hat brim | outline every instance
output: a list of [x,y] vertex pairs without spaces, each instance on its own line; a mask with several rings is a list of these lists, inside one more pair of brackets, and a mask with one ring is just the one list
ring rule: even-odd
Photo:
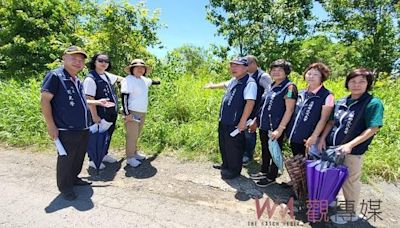
[[129,65],[124,68],[124,72],[128,74],[131,74],[130,70],[132,67],[141,66],[145,67],[146,69],[146,75],[150,74],[152,72],[152,68],[150,66],[142,64],[136,64],[134,65]]
[[82,54],[86,59],[88,57],[86,53],[81,51],[72,51],[70,52],[66,52],[63,54],[70,54],[68,55],[77,54]]
[[233,60],[235,61],[230,61],[230,63],[234,63],[235,64],[247,66],[248,65],[242,62],[238,61]]

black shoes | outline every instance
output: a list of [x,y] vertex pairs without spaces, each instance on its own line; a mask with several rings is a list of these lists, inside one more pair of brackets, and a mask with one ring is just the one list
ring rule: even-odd
[[266,178],[261,179],[255,183],[257,186],[262,187],[266,187],[270,185],[275,183],[275,180],[269,180],[269,179],[265,177]]
[[263,179],[267,177],[267,174],[266,173],[258,172],[259,173],[251,174],[250,173],[250,178],[253,180],[258,180]]
[[222,165],[218,164],[214,164],[211,166],[215,169],[221,170],[222,169]]

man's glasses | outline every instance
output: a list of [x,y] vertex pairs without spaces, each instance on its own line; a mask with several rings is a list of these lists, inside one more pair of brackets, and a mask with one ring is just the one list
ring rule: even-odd
[[96,60],[100,63],[109,63],[110,61],[106,59],[98,59]]

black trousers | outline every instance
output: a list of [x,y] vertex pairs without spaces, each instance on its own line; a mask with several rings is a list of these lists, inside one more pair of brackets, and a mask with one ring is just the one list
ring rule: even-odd
[[305,156],[305,152],[306,148],[304,144],[305,143],[300,143],[290,142],[290,146],[292,151],[293,156],[295,156],[299,154]]
[[89,130],[82,130],[78,131],[59,131],[59,138],[66,151],[67,155],[65,156],[58,156],[57,161],[57,184],[59,191],[63,193],[72,190],[73,186],[77,179],[81,171],[88,143],[89,134]]
[[[261,172],[267,174],[267,178],[271,180],[275,180],[277,177],[278,172],[278,168],[274,162],[273,161],[270,150],[269,149],[269,145],[268,141],[269,139],[268,135],[268,131],[266,131],[259,129],[261,145],[262,155],[262,159]],[[278,140],[277,140],[280,147],[282,149],[284,134],[282,134]]]
[[227,170],[231,174],[235,176],[240,175],[242,167],[242,159],[245,149],[245,136],[243,131],[234,137],[230,136],[230,134],[235,128],[234,126],[226,125],[219,122],[218,132],[219,142],[219,147],[222,159],[222,167],[221,165],[222,170]]

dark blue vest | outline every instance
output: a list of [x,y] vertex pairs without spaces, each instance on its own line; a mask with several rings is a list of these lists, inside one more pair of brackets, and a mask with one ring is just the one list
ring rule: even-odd
[[95,81],[96,85],[96,94],[94,98],[97,100],[103,98],[107,98],[112,102],[116,103],[115,107],[112,107],[108,108],[100,106],[96,106],[97,113],[100,118],[104,118],[106,121],[111,122],[115,122],[117,118],[118,114],[118,108],[117,106],[118,102],[115,90],[110,81],[107,75],[106,75],[108,82],[108,83],[102,79],[96,71],[92,71],[86,76],[91,78]]
[[[259,128],[266,131],[270,130],[274,130],[278,128],[281,121],[286,110],[285,98],[284,97],[287,93],[289,85],[294,84],[288,79],[286,79],[276,86],[274,82],[271,86],[271,90],[267,91],[263,99],[263,103],[261,107],[261,110],[259,118],[260,122],[259,123]],[[272,129],[270,128],[272,123]]]
[[[348,97],[343,98],[336,102],[334,113],[334,125],[327,137],[327,146],[337,146],[350,141],[361,134],[361,133],[367,129],[367,127],[365,124],[365,108],[365,102],[369,102],[372,97],[369,93],[364,93],[358,100],[351,104],[347,106]],[[364,154],[368,149],[368,147],[374,137],[373,135],[369,139],[353,148],[351,154],[358,155]],[[353,123],[358,115],[362,115],[362,116],[351,131],[349,131]],[[346,142],[343,141],[347,135]]]
[[322,106],[325,104],[326,97],[331,93],[323,85],[320,90],[315,94],[307,92],[307,89],[301,91],[298,97],[295,110],[289,123],[286,132],[290,142],[299,143],[304,143],[304,139],[310,137],[316,126],[321,117]]
[[265,89],[261,86],[259,82],[261,77],[264,72],[260,69],[258,69],[253,73],[252,77],[255,81],[257,84],[257,95],[253,111],[250,116],[251,119],[255,117],[262,103],[261,100],[262,100],[262,96],[263,94]]
[[71,79],[71,77],[67,71],[62,68],[57,68],[57,69],[50,71],[46,77],[57,77],[60,82],[56,92],[51,102],[53,118],[56,125],[59,129],[72,130],[78,130],[87,129],[91,120],[89,111],[87,105],[85,96],[83,92],[83,86],[77,78],[77,87]]
[[244,99],[244,90],[247,84],[254,81],[254,79],[250,78],[248,74],[239,80],[238,80],[236,85],[232,85],[233,81],[227,89],[222,101],[220,112],[220,117],[219,121],[223,124],[233,126],[237,126],[243,113],[246,102]]

